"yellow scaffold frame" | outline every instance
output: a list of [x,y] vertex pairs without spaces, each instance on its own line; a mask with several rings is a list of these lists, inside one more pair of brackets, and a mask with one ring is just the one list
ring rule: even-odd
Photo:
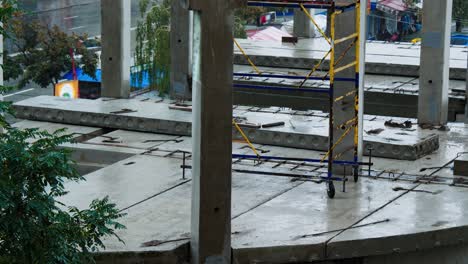
[[[336,40],[336,18],[345,11],[341,10],[337,10],[332,7],[331,18],[331,54],[329,71],[330,79],[330,107],[329,130],[329,146],[328,151],[321,161],[325,161],[328,157],[328,176],[332,178],[333,164],[333,160],[338,158],[344,153],[351,150],[347,149],[341,153],[334,155],[334,150],[354,128],[354,162],[358,163],[359,125],[359,93],[360,59],[360,39],[361,35],[360,28],[360,23],[361,19],[360,14],[360,0],[356,0],[354,4],[355,11],[355,20],[356,32]],[[335,98],[334,93],[336,74],[352,67],[355,67],[355,81],[354,90],[343,95]],[[343,100],[350,96],[354,96],[354,117],[340,125],[336,126],[333,117],[333,112],[335,107],[335,103]],[[353,46],[355,47],[355,60],[352,62],[345,65],[339,66],[340,63]],[[336,46],[350,40],[353,40],[341,55],[336,58]],[[332,131],[336,128],[344,130],[344,131],[335,142],[334,132]],[[357,170],[355,170],[355,180],[357,180]]]
[[[355,167],[354,174],[356,182],[359,162],[358,155],[359,133],[359,107],[360,61],[361,16],[360,12],[361,2],[366,0],[356,0],[352,3],[339,5],[332,1],[327,8],[331,10],[330,38],[322,30],[307,9],[316,2],[324,3],[317,1],[309,1],[305,2],[297,1],[286,2],[288,5],[293,6],[302,10],[319,32],[330,45],[330,49],[318,63],[313,66],[311,70],[297,88],[301,89],[326,60],[330,56],[330,62],[329,71],[322,78],[323,81],[329,76],[330,85],[329,92],[329,142],[328,151],[321,160],[322,163],[328,160],[328,196],[333,197],[335,193],[333,182],[333,169],[334,161],[348,151],[354,150],[354,160],[349,162]],[[336,39],[336,20],[339,15],[351,9],[355,9],[355,21],[356,31],[350,35]],[[354,114],[353,118],[337,126],[333,118],[335,103],[339,102],[350,96],[354,96]],[[344,81],[344,79],[354,84],[354,90],[335,98],[335,81]],[[334,151],[338,145],[342,142],[351,131],[354,131],[354,144],[353,149],[347,149],[341,153],[334,155]],[[261,77],[262,73],[242,48],[238,42],[233,38],[235,44],[257,74]],[[233,125],[239,132],[258,158],[262,158],[246,135],[233,119]],[[354,67],[356,73],[354,78],[337,78],[336,74]],[[353,47],[355,48],[355,60],[345,65],[340,64]],[[337,46],[350,41],[353,40],[344,51],[337,57],[336,50]],[[268,6],[279,3],[278,1],[248,1],[260,5]],[[334,129],[345,130],[335,141]]]

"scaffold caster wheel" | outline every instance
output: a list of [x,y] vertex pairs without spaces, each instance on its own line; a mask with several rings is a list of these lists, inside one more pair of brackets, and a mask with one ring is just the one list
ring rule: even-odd
[[354,176],[353,174],[354,178],[354,182],[358,182],[359,178],[359,170],[360,169],[356,168],[354,170]]
[[329,198],[334,198],[335,196],[335,187],[333,182],[331,180],[328,184],[327,193]]

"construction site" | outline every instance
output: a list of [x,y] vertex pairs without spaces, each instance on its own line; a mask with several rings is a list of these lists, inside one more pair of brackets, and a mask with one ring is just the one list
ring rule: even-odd
[[[125,215],[120,221],[127,228],[116,232],[125,244],[112,236],[104,240],[105,248],[96,254],[97,263],[135,264],[140,263],[282,263],[364,264],[385,263],[468,263],[468,46],[451,44],[452,0],[424,0],[420,42],[391,42],[368,39],[367,35],[371,1],[357,0],[310,1],[294,0],[249,1],[245,0],[203,0],[171,1],[170,50],[171,59],[169,96],[163,97],[156,91],[131,92],[129,70],[132,65],[131,0],[101,0],[101,36],[100,67],[102,71],[101,95],[98,99],[68,98],[49,94],[13,93],[3,98],[12,100],[16,116],[13,126],[21,129],[38,128],[51,132],[64,128],[73,136],[73,143],[62,144],[63,148],[70,149],[77,168],[87,181],[64,183],[68,193],[60,202],[85,209],[93,199],[108,196]],[[277,41],[233,38],[234,9],[254,7],[294,9],[294,33]],[[326,12],[327,29],[318,26],[314,9]]]

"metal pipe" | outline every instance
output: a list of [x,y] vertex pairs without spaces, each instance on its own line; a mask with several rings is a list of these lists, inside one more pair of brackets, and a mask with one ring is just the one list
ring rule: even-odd
[[329,89],[325,89],[305,88],[291,88],[287,87],[269,86],[256,85],[244,84],[235,84],[234,83],[233,88],[242,89],[247,89],[268,90],[287,91],[302,92],[323,93],[329,94]]
[[[321,159],[311,159],[303,158],[285,157],[265,156],[261,156],[262,161],[263,160],[272,160],[293,161],[306,162],[315,163],[319,163],[327,162],[330,160],[325,160],[322,162]],[[333,164],[346,165],[362,165],[360,166],[368,165],[372,165],[374,164],[362,162],[346,161],[339,160],[335,160],[334,159]],[[236,154],[232,154],[232,158],[251,159],[257,159],[259,158],[255,155]]]
[[[283,173],[279,172],[263,171],[252,170],[238,169],[234,169],[233,167],[232,171],[239,173],[257,174],[260,175],[276,176],[287,177],[303,179],[318,178],[325,181],[327,181],[331,179],[330,178],[321,176],[305,175],[301,174]],[[182,165],[181,168],[184,169],[192,169],[192,166],[188,165]],[[330,180],[338,181],[343,181],[343,179],[338,177],[335,177]],[[315,183],[321,183],[322,181],[318,182]]]
[[[248,1],[248,6],[253,7],[282,7],[297,8],[301,8],[300,3],[296,3],[278,2],[279,3],[271,2],[252,1]],[[302,5],[306,8],[313,9],[326,9],[330,8],[330,4],[324,3],[322,4],[304,4]]]
[[[306,78],[308,79],[306,80],[318,80],[322,81],[326,80],[330,80],[330,78],[317,77],[297,76],[290,75],[272,74],[268,74],[264,73],[260,74],[252,73],[234,73],[233,75],[236,77],[255,77],[272,78],[293,79],[298,79],[302,80]],[[356,78],[335,78],[336,81],[341,81],[356,82]]]
[[271,0],[269,1],[248,1],[247,5],[252,7],[282,7],[297,8],[301,8],[301,4],[304,8],[313,9],[326,9],[335,8],[340,11],[345,12],[354,8],[357,3],[352,3],[344,5],[334,6],[334,2],[314,1],[297,1],[293,0],[287,1],[277,1]]

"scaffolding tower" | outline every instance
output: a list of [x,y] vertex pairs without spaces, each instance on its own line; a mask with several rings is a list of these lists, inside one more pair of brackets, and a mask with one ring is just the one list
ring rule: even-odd
[[[267,1],[248,1],[248,6],[297,8],[304,12],[331,47],[325,55],[311,70],[306,76],[281,75],[265,74],[258,69],[237,41],[233,39],[235,44],[245,57],[256,73],[234,73],[234,76],[253,77],[262,77],[303,80],[298,87],[282,87],[246,84],[234,84],[235,89],[254,89],[309,92],[327,94],[329,98],[329,140],[328,151],[322,159],[311,159],[261,156],[250,143],[256,155],[243,155],[233,154],[233,158],[248,159],[281,160],[286,161],[290,160],[315,163],[328,163],[328,175],[322,178],[327,184],[327,193],[330,198],[335,197],[335,190],[334,181],[342,181],[345,185],[346,177],[335,177],[336,166],[353,167],[352,173],[355,181],[358,181],[359,167],[363,165],[372,165],[359,160],[359,126],[362,121],[360,116],[362,109],[360,105],[360,87],[362,83],[360,79],[361,53],[360,43],[362,35],[361,28],[361,0],[354,0],[350,3],[338,3],[334,0],[330,1],[271,0]],[[337,38],[336,25],[337,17],[349,11],[355,11],[355,32],[346,36]],[[330,36],[326,36],[307,9],[328,9],[331,15]],[[340,102],[353,97],[353,117],[345,122],[337,124],[334,118],[334,113]],[[343,153],[336,153],[336,147],[352,132],[354,132],[354,142],[353,149],[348,151],[353,151],[353,160],[340,159]],[[309,80],[328,80],[330,84],[328,89],[304,88],[304,84]],[[354,88],[345,94],[337,95],[335,91],[337,82],[345,82]],[[313,76],[316,72],[329,56],[329,71],[323,76]],[[348,70],[355,68],[355,76],[351,78],[337,77],[338,73]],[[343,63],[344,59],[353,48],[356,53],[351,62]],[[344,49],[339,46],[349,43]],[[338,134],[333,131],[337,129],[342,132]],[[238,131],[246,138],[245,133]],[[240,129],[236,124],[236,129]]]

